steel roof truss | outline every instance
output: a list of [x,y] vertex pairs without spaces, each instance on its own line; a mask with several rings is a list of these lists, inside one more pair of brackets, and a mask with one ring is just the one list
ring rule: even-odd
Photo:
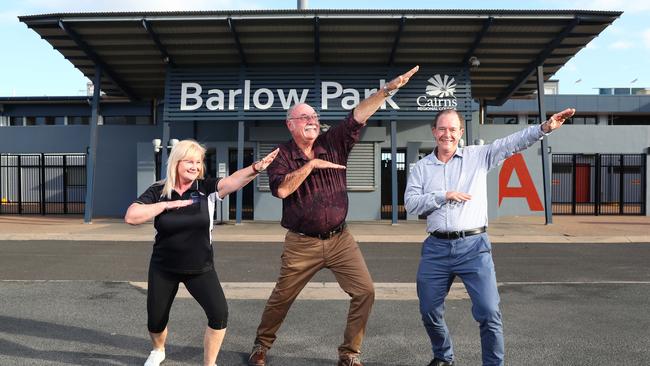
[[166,47],[161,42],[158,35],[152,28],[150,23],[146,19],[142,19],[141,22],[142,25],[149,35],[157,47],[161,54],[163,62],[170,65],[174,68],[176,66],[172,59],[167,51]]
[[100,66],[104,73],[110,80],[114,84],[131,100],[138,100],[138,98],[131,88],[130,88],[123,82],[121,78],[116,75],[114,71],[105,64],[101,59],[82,39],[77,32],[76,32],[60,19],[58,24],[61,29],[65,31],[68,35],[87,56],[93,61],[95,65]]
[[539,54],[515,80],[508,88],[508,89],[493,101],[494,105],[502,105],[506,101],[523,85],[524,85],[531,75],[536,71],[538,66],[543,65],[545,61],[562,41],[569,36],[571,32],[581,21],[580,17],[575,17],[562,31],[562,32],[555,37]]
[[240,57],[242,65],[246,66],[247,64],[245,54],[239,38],[239,36],[236,30],[234,22],[231,17],[228,17],[227,20],[228,25],[231,32],[234,38]]
[[469,59],[473,56],[481,42],[481,41],[488,31],[493,22],[494,17],[490,16],[484,22],[481,31],[477,34],[475,39],[472,45],[470,46],[465,55],[462,62],[462,65],[468,65]]

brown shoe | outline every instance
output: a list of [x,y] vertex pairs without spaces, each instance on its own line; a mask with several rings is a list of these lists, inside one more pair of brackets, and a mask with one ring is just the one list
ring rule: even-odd
[[339,360],[337,366],[363,366],[357,354],[344,354],[339,356]]
[[266,352],[269,349],[257,343],[252,349],[251,353],[248,360],[248,366],[266,366]]

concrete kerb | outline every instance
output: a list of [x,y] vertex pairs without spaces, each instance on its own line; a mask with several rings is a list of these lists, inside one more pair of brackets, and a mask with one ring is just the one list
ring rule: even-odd
[[[488,233],[493,243],[635,243],[650,242],[650,216],[570,216],[554,217],[555,223],[551,225],[544,225],[543,218],[535,216],[499,218],[490,222]],[[49,240],[153,242],[154,230],[150,223],[137,226],[129,226],[119,219],[107,218],[94,219],[92,224],[84,224],[82,218],[66,216],[20,216],[6,215],[0,217],[0,240]],[[394,225],[387,221],[359,222],[349,222],[350,230],[360,243],[421,243],[426,237],[426,222],[422,221],[404,222]],[[242,242],[275,243],[283,241],[286,231],[278,222],[262,222],[254,221],[237,225],[233,224],[215,225],[213,236],[215,242]]]

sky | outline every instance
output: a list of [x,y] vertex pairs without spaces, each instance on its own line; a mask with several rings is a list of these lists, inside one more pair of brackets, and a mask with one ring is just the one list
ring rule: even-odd
[[[596,94],[601,87],[650,87],[650,21],[650,2],[637,0],[547,0],[477,1],[403,0],[399,1],[367,0],[307,0],[307,7],[311,9],[557,9],[580,10],[607,10],[624,11],[623,15],[582,50],[552,77],[559,81],[559,93],[564,94]],[[270,9],[296,9],[297,0],[181,0],[1,0],[0,5],[0,40],[3,50],[0,54],[0,97],[15,96],[64,96],[85,95],[87,79],[36,33],[18,21],[17,16],[66,12],[211,10]]]

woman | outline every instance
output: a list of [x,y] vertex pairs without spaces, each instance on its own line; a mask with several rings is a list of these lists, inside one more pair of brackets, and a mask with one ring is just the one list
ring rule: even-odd
[[149,268],[147,301],[148,325],[153,348],[144,366],[158,366],[165,358],[165,341],[168,332],[167,325],[171,305],[181,281],[204,310],[208,319],[204,340],[204,366],[214,366],[226,331],[228,312],[225,297],[213,265],[213,252],[211,241],[212,220],[216,201],[246,185],[270,164],[279,151],[273,151],[263,159],[222,179],[203,179],[205,148],[192,140],[182,140],[172,148],[167,165],[167,178],[152,185],[128,208],[125,217],[126,223],[133,225],[145,223],[153,218],[156,234]]

